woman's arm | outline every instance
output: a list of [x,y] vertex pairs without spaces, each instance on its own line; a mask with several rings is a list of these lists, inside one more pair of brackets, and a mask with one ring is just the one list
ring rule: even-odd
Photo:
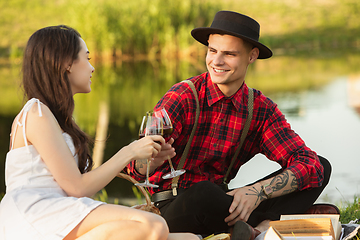
[[132,160],[153,157],[157,155],[161,148],[160,144],[155,143],[154,141],[160,141],[163,145],[164,139],[160,136],[150,136],[134,142],[122,148],[111,158],[102,165],[94,170],[87,173],[81,174],[71,152],[62,135],[62,131],[50,110],[43,103],[41,106],[43,114],[42,118],[38,116],[37,108],[33,107],[29,113],[26,124],[26,132],[28,140],[36,149],[60,186],[68,195],[76,197],[91,196],[103,188]]

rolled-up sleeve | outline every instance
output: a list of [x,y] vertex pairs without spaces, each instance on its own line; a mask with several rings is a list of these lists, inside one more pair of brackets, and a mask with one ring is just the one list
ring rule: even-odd
[[290,124],[286,121],[285,117],[278,108],[275,103],[271,111],[268,112],[269,115],[264,125],[261,143],[261,151],[271,160],[278,162],[284,170],[287,169],[293,172],[297,180],[299,190],[309,189],[321,186],[324,177],[323,168],[316,153],[308,147],[306,145],[299,135],[292,130]]

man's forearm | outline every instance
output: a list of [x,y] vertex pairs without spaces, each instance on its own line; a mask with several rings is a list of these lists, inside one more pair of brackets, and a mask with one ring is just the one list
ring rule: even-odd
[[[272,191],[271,198],[281,196],[296,191],[298,188],[297,180],[296,177],[293,172],[289,170],[285,170],[285,171],[279,174],[272,178],[260,182],[260,185],[263,186],[269,184],[272,189]],[[259,191],[259,195],[260,199],[262,199],[267,198],[267,197],[263,191]]]
[[[270,178],[246,187],[238,188],[242,190],[240,191],[245,191],[244,195],[256,197],[253,203],[257,206],[261,202],[267,199],[281,196],[296,191],[298,186],[296,178],[292,171],[286,170],[279,174],[274,177]],[[270,194],[269,193],[265,193],[264,189],[263,189],[266,185],[270,186],[272,190]]]
[[280,196],[283,195],[288,194],[297,190],[298,186],[296,177],[292,171],[288,170],[287,170],[282,173],[276,176],[271,180],[270,185],[273,189],[274,193],[274,197]]
[[147,161],[146,159],[142,159],[140,160],[136,160],[135,163],[135,168],[140,174],[145,175],[146,173]]
[[[147,167],[147,160],[145,159],[141,159],[139,160],[135,160],[135,167],[136,171],[139,171],[137,172],[143,175],[146,175]],[[152,166],[151,162],[150,164],[149,162],[150,166],[149,173],[152,173],[155,169],[157,167]]]

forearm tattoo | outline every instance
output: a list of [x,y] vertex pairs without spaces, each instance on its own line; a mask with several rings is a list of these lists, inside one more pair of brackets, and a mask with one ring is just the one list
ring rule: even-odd
[[[273,188],[274,192],[279,191],[284,191],[280,194],[282,195],[290,193],[295,191],[296,189],[297,191],[297,183],[296,176],[290,171],[286,171],[274,177],[270,184]],[[290,186],[286,187],[289,183],[290,180]]]
[[260,190],[259,192],[253,185],[252,188],[247,189],[251,192],[250,193],[246,193],[246,195],[252,195],[257,197],[257,199],[255,203],[255,207],[259,201],[261,202],[263,200],[267,199],[267,197],[264,192]]
[[145,170],[143,171],[146,172],[147,164],[147,160],[145,159],[139,159],[141,160],[136,160],[135,162],[135,166],[136,170],[140,173],[140,172],[144,172],[141,170]]
[[286,194],[296,191],[298,187],[297,180],[294,174],[292,173],[291,172],[291,176],[293,176],[293,178],[290,185],[291,187],[290,189],[286,190],[284,190],[283,194]]

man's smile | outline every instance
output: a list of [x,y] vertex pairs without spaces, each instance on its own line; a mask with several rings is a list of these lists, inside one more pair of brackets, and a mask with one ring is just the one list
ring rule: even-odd
[[231,70],[219,69],[212,67],[213,70],[217,73],[221,73],[226,72]]

